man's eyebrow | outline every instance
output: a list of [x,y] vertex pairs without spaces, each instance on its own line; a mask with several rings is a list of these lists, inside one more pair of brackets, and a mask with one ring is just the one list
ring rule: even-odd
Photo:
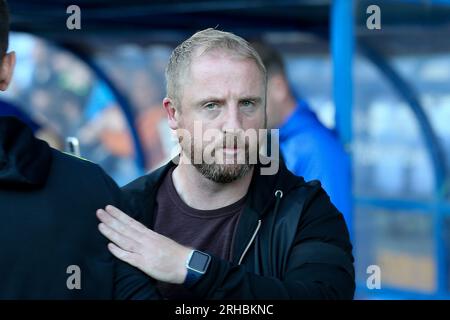
[[[211,96],[198,101],[196,104],[200,106],[201,106],[209,102],[215,102],[221,104],[225,103],[225,99],[224,99],[217,97]],[[260,103],[262,102],[262,98],[258,96],[245,96],[241,98],[240,97],[239,102],[246,101],[253,101],[256,103]]]
[[222,103],[226,100],[217,97],[211,96],[206,98],[205,98],[197,102],[196,104],[201,106],[202,105],[206,104],[204,103],[213,102]]
[[254,101],[256,103],[260,103],[262,102],[262,98],[258,96],[247,96],[249,97],[244,97],[239,99],[239,101]]

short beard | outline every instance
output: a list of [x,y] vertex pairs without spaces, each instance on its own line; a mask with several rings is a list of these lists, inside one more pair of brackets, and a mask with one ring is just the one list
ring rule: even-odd
[[[209,164],[202,161],[202,163],[196,163],[194,160],[194,146],[192,143],[191,148],[191,162],[198,171],[206,178],[217,183],[223,184],[230,183],[239,179],[243,177],[250,172],[254,165],[249,163],[248,149],[248,145],[246,145],[245,150],[246,155],[245,156],[245,163],[237,164],[238,163],[226,164],[219,164],[213,163]],[[213,151],[213,155],[216,153]]]
[[205,177],[210,180],[214,182],[223,184],[230,183],[243,177],[254,167],[250,164],[208,164],[204,163],[200,164],[194,164],[195,168]]

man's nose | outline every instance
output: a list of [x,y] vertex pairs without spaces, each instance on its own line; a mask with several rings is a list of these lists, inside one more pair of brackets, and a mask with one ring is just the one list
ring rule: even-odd
[[238,106],[231,106],[227,108],[227,111],[225,115],[225,119],[223,125],[223,129],[222,127],[223,132],[234,132],[237,130],[242,130],[242,119]]

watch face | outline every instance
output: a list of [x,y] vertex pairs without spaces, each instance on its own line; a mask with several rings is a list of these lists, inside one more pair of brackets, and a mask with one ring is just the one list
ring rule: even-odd
[[197,271],[201,272],[205,272],[206,270],[207,265],[210,258],[208,255],[198,251],[194,251],[191,258],[189,263],[189,267]]

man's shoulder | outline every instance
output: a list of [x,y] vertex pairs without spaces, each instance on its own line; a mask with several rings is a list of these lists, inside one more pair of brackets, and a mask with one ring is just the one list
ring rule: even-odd
[[59,181],[63,180],[71,185],[83,186],[83,189],[95,190],[98,195],[103,191],[110,193],[118,193],[119,189],[117,185],[107,173],[97,164],[89,160],[66,153],[53,149],[52,150],[52,165],[51,174],[54,178],[53,181]]
[[[303,211],[318,207],[322,208],[319,211],[323,210],[328,212],[337,210],[334,205],[333,205],[327,192],[324,188],[322,182],[316,179],[307,181],[301,176],[295,174],[287,168],[284,165],[277,180],[282,181],[281,187],[284,187],[287,192],[285,192],[286,200],[292,201],[292,203],[296,203],[302,206]],[[322,213],[318,212],[316,213],[320,214]]]
[[168,169],[171,165],[170,162],[165,164],[147,174],[140,177],[132,181],[126,185],[121,188],[124,193],[129,194],[144,194],[153,190],[159,183],[164,176]]
[[87,159],[73,155],[69,153],[63,152],[52,148],[52,153],[53,161],[55,161],[59,164],[61,164],[65,166],[82,170],[98,170],[100,167],[95,163]]
[[136,193],[143,193],[146,191],[150,177],[153,173],[149,173],[147,174],[142,176],[130,182],[122,187],[121,188],[122,192],[127,194]]
[[150,226],[152,222],[154,201],[156,196],[157,188],[167,171],[169,164],[167,164],[149,173],[134,180],[121,188],[123,201],[127,208],[128,214],[145,225]]
[[322,193],[326,193],[322,186],[321,182],[318,180],[314,180],[306,181],[303,177],[295,176],[297,180],[297,184],[290,189],[286,196],[292,201],[302,203],[305,208],[310,202],[315,200]]
[[301,176],[297,175],[287,168],[286,164],[283,159],[280,159],[278,172],[273,176],[262,176],[258,182],[256,188],[261,188],[265,189],[268,188],[282,191],[284,195],[296,202],[303,202],[314,197],[318,193],[323,190],[321,182],[318,180],[313,180],[307,181]]

